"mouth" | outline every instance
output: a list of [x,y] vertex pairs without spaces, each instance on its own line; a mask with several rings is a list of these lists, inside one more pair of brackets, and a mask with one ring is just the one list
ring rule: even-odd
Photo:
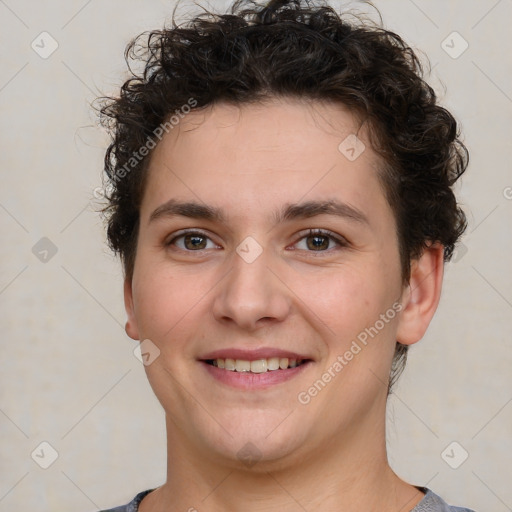
[[233,348],[211,352],[198,360],[211,378],[220,385],[245,391],[257,391],[271,388],[292,380],[304,372],[313,365],[314,360],[306,355],[274,348],[264,348],[252,350],[237,349]]
[[258,374],[270,372],[276,372],[290,369],[298,367],[312,360],[309,359],[280,357],[271,357],[269,358],[262,358],[253,360],[243,359],[221,358],[202,360],[207,364],[225,371],[233,372]]

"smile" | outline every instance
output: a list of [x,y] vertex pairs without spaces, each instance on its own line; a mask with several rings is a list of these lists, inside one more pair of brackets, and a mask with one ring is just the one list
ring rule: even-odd
[[257,374],[272,371],[284,370],[297,367],[307,361],[302,359],[295,359],[283,357],[272,357],[270,358],[264,358],[255,360],[233,359],[228,358],[224,359],[219,358],[215,359],[205,360],[206,363],[223,370],[234,372],[248,372]]

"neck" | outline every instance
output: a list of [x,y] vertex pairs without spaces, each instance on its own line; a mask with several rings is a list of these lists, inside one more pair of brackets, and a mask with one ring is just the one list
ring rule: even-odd
[[351,512],[363,510],[385,512],[409,512],[422,499],[423,493],[400,479],[389,466],[386,453],[384,419],[380,422],[367,422],[353,432],[344,432],[322,449],[308,451],[309,455],[285,462],[257,462],[254,466],[242,468],[238,465],[219,461],[219,457],[208,458],[204,453],[197,453],[167,417],[168,455],[168,471],[166,483],[146,496],[139,507],[140,512],[173,512],[177,511],[202,512],[293,512],[299,510],[340,510]]

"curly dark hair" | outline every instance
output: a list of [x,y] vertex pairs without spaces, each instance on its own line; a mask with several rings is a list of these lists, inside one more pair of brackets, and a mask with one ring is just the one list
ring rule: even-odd
[[[122,85],[119,97],[101,99],[100,120],[113,136],[105,156],[108,206],[103,210],[107,217],[109,245],[122,257],[126,278],[132,277],[136,251],[140,205],[144,189],[147,165],[152,152],[146,150],[162,123],[169,123],[169,116],[182,111],[184,104],[200,108],[219,102],[239,104],[258,102],[270,97],[291,97],[338,102],[346,107],[368,126],[372,148],[381,158],[382,166],[379,176],[396,219],[403,278],[406,283],[410,276],[410,261],[420,256],[428,243],[442,243],[446,262],[451,258],[454,246],[466,227],[466,217],[457,204],[452,187],[468,166],[468,151],[461,141],[456,120],[446,109],[438,105],[435,91],[424,81],[422,65],[413,50],[396,34],[359,17],[341,15],[327,5],[315,5],[311,0],[271,0],[265,7],[246,0],[237,0],[227,14],[202,13],[180,26],[173,19],[171,27],[144,33],[132,40],[126,48],[125,57],[132,76]],[[407,347],[397,343],[389,390],[405,366]],[[131,69],[131,62],[144,64],[139,74]]]

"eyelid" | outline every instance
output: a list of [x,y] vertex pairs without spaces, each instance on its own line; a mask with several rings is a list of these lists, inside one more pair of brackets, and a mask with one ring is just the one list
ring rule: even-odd
[[[338,234],[327,229],[317,228],[311,228],[298,234],[298,238],[293,245],[297,244],[301,240],[309,236],[314,236],[318,235],[327,237],[335,241],[338,247],[348,247],[350,244],[348,240],[344,237]],[[305,251],[313,254],[322,254],[329,253],[333,250],[331,249],[324,251]]]
[[[173,233],[168,237],[164,241],[164,245],[167,247],[171,245],[178,239],[188,235],[197,235],[202,236],[210,240],[215,244],[218,245],[208,233],[200,229],[192,228],[187,228]],[[199,253],[207,249],[202,249],[194,251],[189,250],[184,252],[197,252]]]
[[[296,245],[301,240],[310,236],[324,236],[334,240],[338,247],[348,247],[350,242],[344,237],[327,229],[315,228],[311,228],[298,233],[296,240],[292,245]],[[208,233],[200,229],[188,228],[173,233],[170,240],[164,242],[164,246],[169,246],[175,242],[179,238],[189,235],[197,235],[202,236],[210,240],[217,245],[216,243]],[[333,249],[322,251],[306,251],[304,252],[316,254],[330,253]],[[201,252],[208,249],[200,249],[195,251],[189,250],[185,250],[185,252]]]

